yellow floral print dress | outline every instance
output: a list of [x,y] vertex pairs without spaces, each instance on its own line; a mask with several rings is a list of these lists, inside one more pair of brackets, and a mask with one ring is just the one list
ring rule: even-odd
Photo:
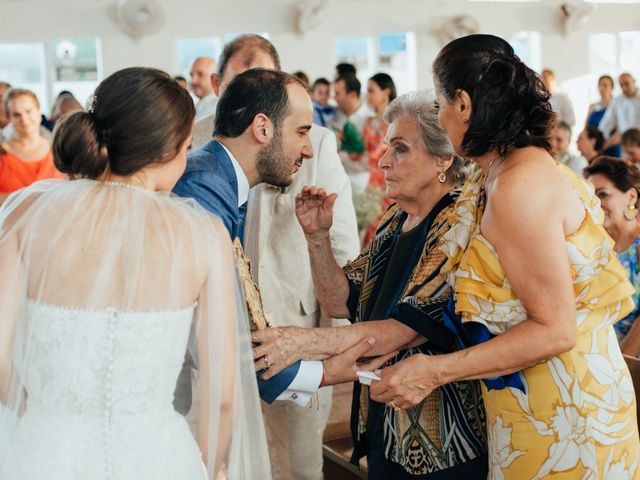
[[[483,383],[483,396],[487,417],[490,479],[589,479],[623,480],[640,478],[639,459],[640,450],[633,385],[612,326],[634,307],[630,296],[634,291],[613,251],[613,241],[602,227],[603,213],[591,185],[562,165],[557,165],[578,192],[587,212],[584,222],[575,233],[566,238],[566,249],[571,264],[577,311],[577,344],[573,349],[520,372],[526,393],[517,388],[490,389]],[[466,184],[453,214],[455,226],[443,237],[443,248],[449,259],[444,268],[453,284],[456,297],[455,309],[461,318],[462,325],[483,325],[491,335],[498,335],[527,318],[526,312],[510,286],[495,250],[479,231],[483,206],[479,202],[483,173],[479,170]]]

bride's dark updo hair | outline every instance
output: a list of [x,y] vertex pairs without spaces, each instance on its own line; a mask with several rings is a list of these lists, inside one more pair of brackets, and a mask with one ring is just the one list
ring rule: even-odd
[[96,179],[107,172],[123,176],[131,175],[151,163],[173,159],[190,134],[195,114],[194,104],[187,91],[183,88],[165,72],[150,68],[135,67],[121,70],[106,78],[96,89],[88,112],[75,112],[62,119],[55,129],[52,149],[56,168],[72,178],[78,177]]
[[539,76],[519,59],[508,42],[496,36],[479,34],[456,39],[445,46],[439,53],[433,64],[433,72],[439,88],[447,99],[452,102],[460,91],[466,91],[472,99],[472,110],[467,131],[462,141],[463,156],[476,157],[493,150],[503,157],[512,148],[535,146],[551,151],[548,138],[554,121],[554,114],[549,103],[549,96]]

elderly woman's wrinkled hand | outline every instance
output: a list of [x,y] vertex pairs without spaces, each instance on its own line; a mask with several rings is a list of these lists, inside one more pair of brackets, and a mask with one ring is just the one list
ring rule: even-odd
[[322,188],[305,185],[301,191],[296,197],[296,202],[295,209],[297,218],[305,234],[308,238],[318,235],[322,236],[328,234],[333,222],[333,207],[337,198],[337,193],[329,194]]
[[395,408],[405,409],[417,405],[427,397],[439,384],[435,367],[434,357],[417,354],[382,370],[380,374],[382,380],[373,382],[370,391],[372,400],[382,403],[386,403]]
[[311,342],[313,333],[310,329],[305,329],[297,327],[275,327],[273,328],[266,328],[252,332],[252,341],[258,345],[254,349],[254,353],[255,367],[256,371],[264,370],[262,378],[266,380],[274,376],[285,368],[302,359],[313,359],[305,357],[305,345]]

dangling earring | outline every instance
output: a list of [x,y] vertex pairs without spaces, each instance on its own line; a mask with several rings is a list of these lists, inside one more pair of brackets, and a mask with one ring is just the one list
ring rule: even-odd
[[635,204],[636,203],[632,203],[624,210],[623,214],[626,220],[631,221],[635,220],[638,214],[638,210]]
[[446,172],[445,170],[441,170],[438,175],[438,181],[441,183],[445,183],[446,179]]

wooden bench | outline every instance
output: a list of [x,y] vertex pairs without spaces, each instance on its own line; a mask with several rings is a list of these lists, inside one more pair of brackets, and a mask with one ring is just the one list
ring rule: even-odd
[[640,397],[640,360],[636,358],[627,355],[623,355],[627,365],[631,374],[634,389],[636,396],[636,405],[637,415],[640,431],[640,405],[639,401]]
[[349,424],[351,408],[352,384],[336,385],[333,391],[333,401],[331,413],[323,437],[323,471],[325,479],[336,480],[354,480],[367,479],[366,460],[362,460],[359,469],[349,462],[353,449]]
[[348,422],[329,422],[325,429],[323,441],[323,471],[325,479],[338,480],[358,480],[367,478],[366,461],[361,462],[360,469],[349,462],[353,450],[353,446]]

